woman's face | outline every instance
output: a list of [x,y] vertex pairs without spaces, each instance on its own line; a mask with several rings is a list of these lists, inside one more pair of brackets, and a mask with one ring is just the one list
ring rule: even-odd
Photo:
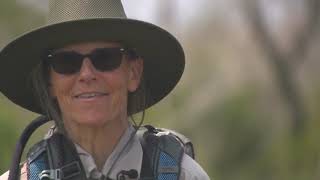
[[[57,100],[62,116],[63,121],[67,124],[74,123],[87,126],[100,126],[112,122],[126,120],[127,116],[127,100],[128,92],[132,92],[136,90],[139,85],[141,74],[142,74],[143,64],[141,59],[130,61],[128,60],[128,56],[123,55],[121,64],[118,68],[108,71],[101,71],[96,69],[88,57],[84,58],[79,72],[71,74],[64,74],[58,73],[51,68],[50,69],[50,88],[49,88],[51,96]],[[82,43],[72,44],[57,50],[56,52],[73,51],[82,54],[89,54],[97,49],[104,48],[109,48],[120,47],[121,44],[109,42],[86,42]]]

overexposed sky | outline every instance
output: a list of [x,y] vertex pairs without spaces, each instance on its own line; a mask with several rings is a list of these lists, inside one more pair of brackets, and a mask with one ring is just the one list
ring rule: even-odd
[[[129,18],[130,17],[144,20],[148,20],[153,21],[155,17],[154,16],[157,12],[158,6],[157,8],[157,3],[159,0],[127,0],[122,0],[123,4]],[[179,20],[189,19],[194,17],[198,15],[203,12],[203,7],[205,7],[205,3],[209,0],[162,0],[160,1],[175,1],[174,4],[175,4],[177,8],[176,12],[177,14],[177,18],[179,18]],[[210,0],[211,1],[217,2],[214,0]]]

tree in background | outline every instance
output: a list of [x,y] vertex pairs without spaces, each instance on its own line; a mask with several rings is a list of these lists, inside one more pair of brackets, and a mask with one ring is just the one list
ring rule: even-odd
[[[257,44],[260,45],[267,57],[270,62],[270,65],[282,96],[287,103],[289,112],[290,112],[292,120],[292,130],[294,135],[303,133],[305,125],[305,121],[309,119],[300,91],[300,87],[298,87],[295,73],[297,72],[297,68],[303,63],[313,42],[316,38],[319,28],[320,6],[320,2],[316,0],[304,0],[305,10],[304,18],[299,19],[301,20],[305,20],[305,23],[300,23],[301,27],[293,27],[301,30],[297,32],[290,32],[290,29],[286,29],[286,33],[294,33],[291,40],[290,48],[286,52],[281,48],[271,32],[266,20],[266,16],[268,16],[263,9],[263,4],[258,0],[244,0],[243,3],[244,11],[252,31],[257,40]],[[292,1],[285,1],[289,8]],[[296,21],[296,19],[288,18],[289,21]],[[295,13],[292,9],[289,13]]]
[[[317,109],[318,105],[307,99],[300,81],[308,81],[306,75],[302,76],[298,69],[306,68],[304,62],[312,56],[312,50],[317,49],[319,24],[319,2],[315,0],[296,1],[282,0],[282,4],[277,1],[243,0],[244,1],[228,0],[223,3],[219,1],[206,1],[206,7],[202,6],[202,12],[193,12],[202,18],[194,19],[183,29],[175,24],[162,23],[179,32],[186,32],[181,38],[187,54],[187,74],[192,71],[192,77],[188,77],[178,89],[179,93],[172,98],[165,108],[174,107],[175,111],[166,116],[173,124],[192,137],[198,148],[198,155],[212,177],[219,179],[317,179],[316,170],[319,166],[319,147],[316,139],[320,136],[314,130],[310,131],[310,126],[320,125],[310,121],[310,117],[317,118],[319,114],[310,114],[310,107]],[[238,85],[237,89],[225,83],[234,72],[236,65],[241,66],[249,65],[255,69],[241,67],[243,71],[240,75],[247,74],[252,77],[247,77],[251,82],[245,81],[239,82],[240,78],[236,78],[231,82]],[[281,22],[267,22],[273,14],[265,10],[271,8],[280,9],[288,18]],[[161,2],[157,6],[168,11],[173,9],[171,3]],[[176,14],[171,11],[165,14],[166,19],[176,19]],[[268,78],[263,78],[259,71],[263,71],[268,70]],[[273,31],[275,26],[279,27],[281,35],[276,35]],[[293,4],[298,4],[302,6],[298,14]],[[267,60],[258,66],[249,63]],[[225,8],[211,8],[220,4],[225,4]],[[230,64],[225,63],[231,58],[237,59]],[[224,72],[220,70],[221,64],[228,69]],[[315,91],[311,96],[317,98],[319,93]],[[317,89],[316,84],[306,84],[313,87]],[[158,13],[159,18],[163,17],[163,13]],[[188,65],[193,65],[188,73]],[[269,79],[269,84],[265,83],[264,79]],[[282,40],[290,43],[280,44]],[[305,71],[313,71],[310,67]],[[259,84],[266,84],[261,88]],[[276,93],[269,93],[277,89]],[[284,126],[279,129],[278,124]],[[314,71],[315,76],[319,74]],[[205,90],[210,89],[211,93]],[[216,11],[207,11],[211,9]]]

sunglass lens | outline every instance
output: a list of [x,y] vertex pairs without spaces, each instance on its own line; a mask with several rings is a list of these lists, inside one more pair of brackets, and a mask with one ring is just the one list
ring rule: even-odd
[[122,53],[119,48],[107,48],[103,49],[98,49],[93,52],[90,57],[92,62],[96,69],[100,70],[101,71],[108,71],[113,70],[120,66],[122,57]]
[[77,72],[80,70],[82,62],[82,56],[74,52],[63,52],[55,54],[51,62],[52,67],[57,73],[66,74],[72,74]]

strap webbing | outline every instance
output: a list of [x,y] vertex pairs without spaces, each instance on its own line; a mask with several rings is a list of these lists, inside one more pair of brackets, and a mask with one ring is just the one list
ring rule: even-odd
[[153,179],[154,176],[153,173],[151,166],[152,167],[150,163],[151,161],[150,162],[150,157],[148,157],[148,155],[144,149],[146,147],[143,147],[143,154],[142,165],[140,175],[140,179],[143,180]]
[[66,138],[62,134],[56,133],[49,138],[41,141],[35,145],[31,148],[28,154],[28,174],[30,174],[27,179],[34,180],[44,179],[67,180],[87,180],[81,161],[73,144]]

